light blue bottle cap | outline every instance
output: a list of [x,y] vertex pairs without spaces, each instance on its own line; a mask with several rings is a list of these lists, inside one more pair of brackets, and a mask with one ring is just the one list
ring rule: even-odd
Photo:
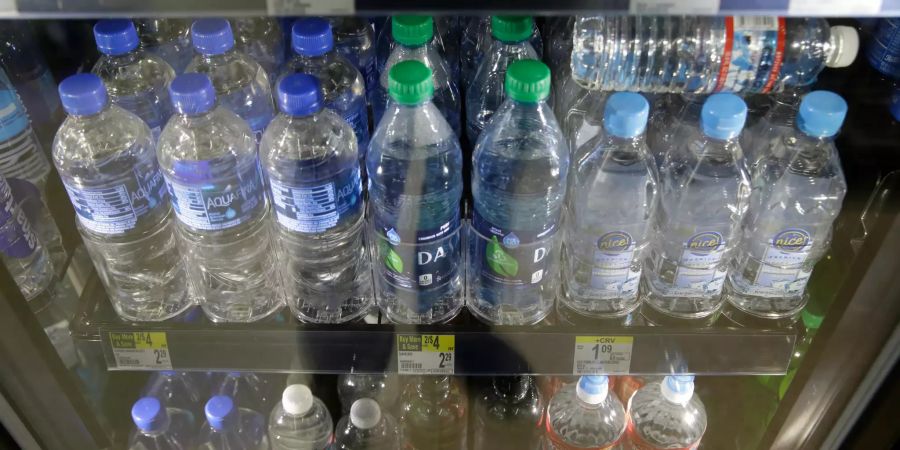
[[211,427],[217,430],[221,430],[234,424],[238,416],[238,409],[231,398],[225,395],[216,395],[209,399],[205,407],[205,414],[208,422]]
[[206,55],[215,55],[224,53],[234,47],[234,37],[230,23],[224,19],[201,19],[195,21],[191,27],[191,37],[194,48],[200,53]]
[[284,77],[279,83],[277,90],[277,98],[279,109],[286,114],[294,116],[308,116],[314,114],[322,109],[322,95],[318,79],[314,76],[308,74],[298,73]]
[[596,376],[581,376],[576,387],[576,396],[583,401],[589,404],[599,404],[607,399],[609,388],[609,380],[607,376],[602,375]]
[[62,105],[66,112],[72,115],[91,115],[99,113],[106,105],[108,100],[108,96],[106,87],[101,79],[96,75],[89,73],[80,73],[66,78],[59,84],[58,89]]
[[632,138],[643,134],[646,128],[649,112],[649,103],[641,94],[629,92],[618,92],[611,95],[607,100],[604,111],[604,127],[610,135],[623,138]]
[[701,115],[701,126],[704,134],[715,139],[731,139],[737,137],[743,129],[746,120],[747,110],[745,102],[737,95],[726,93],[717,93],[709,96],[702,106]]
[[660,386],[663,397],[674,403],[685,404],[692,398],[694,389],[694,376],[690,375],[671,375],[665,377]]
[[167,418],[167,412],[165,407],[161,404],[160,400],[154,397],[143,397],[136,402],[133,406],[131,412],[133,420],[138,429],[147,432],[159,431],[165,425]]
[[801,101],[797,118],[797,125],[799,130],[808,136],[823,138],[833,136],[837,134],[846,116],[848,107],[846,101],[838,95],[829,91],[813,91],[804,96]]
[[176,111],[182,114],[189,115],[194,115],[204,113],[212,109],[215,105],[216,95],[212,84],[210,80],[206,75],[197,73],[188,73],[177,76],[170,84],[169,89],[171,101]]
[[127,53],[137,48],[139,44],[138,34],[132,21],[125,19],[108,19],[99,21],[93,26],[94,35],[97,47],[100,52],[109,55],[119,55]]
[[331,24],[327,20],[320,18],[307,18],[298,20],[293,25],[291,31],[291,42],[292,48],[297,54],[305,56],[320,56],[332,50],[334,44]]

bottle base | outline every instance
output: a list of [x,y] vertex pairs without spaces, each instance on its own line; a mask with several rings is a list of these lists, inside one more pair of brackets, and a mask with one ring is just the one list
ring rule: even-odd
[[110,300],[113,304],[113,308],[121,319],[125,321],[136,322],[159,322],[169,320],[181,316],[197,304],[189,299],[186,292],[179,302],[171,302],[174,304],[180,304],[175,309],[162,311],[154,310],[152,314],[143,314],[130,312],[117,305],[114,301]]
[[[405,300],[382,290],[378,300],[377,304],[383,315],[387,320],[393,323],[418,325],[429,324],[437,324],[447,322],[457,316],[464,306],[464,302],[461,297],[461,289],[455,289],[455,295],[445,295],[434,301],[429,301],[425,299],[415,299]],[[431,303],[431,308],[420,308],[423,302]]]
[[558,309],[565,309],[581,316],[597,319],[618,319],[629,315],[637,309],[638,309],[641,303],[637,294],[630,298],[622,298],[622,297],[603,299],[592,299],[582,300],[573,298],[565,282],[562,295],[558,302]]
[[529,326],[534,325],[542,321],[548,316],[553,307],[539,308],[524,311],[519,308],[513,308],[503,305],[497,306],[476,298],[473,298],[467,306],[472,315],[482,322],[493,325]]
[[723,296],[726,302],[734,308],[732,309],[738,310],[749,316],[753,316],[760,319],[779,320],[790,319],[795,320],[799,315],[808,302],[809,296],[805,291],[801,296],[782,298],[774,298],[746,295],[742,295],[738,293],[731,287],[730,282],[726,285]]
[[211,310],[207,305],[200,304],[203,311],[209,320],[215,323],[249,323],[258,322],[275,315],[280,310],[283,308],[283,304],[278,302],[269,309],[261,311],[255,311],[250,313],[223,315]]
[[694,328],[703,328],[712,326],[718,320],[721,310],[721,306],[713,311],[707,311],[702,314],[674,314],[668,310],[659,309],[649,302],[645,302],[641,305],[640,312],[647,325],[656,326],[664,326]]
[[619,315],[606,315],[602,316],[586,315],[562,302],[558,302],[556,307],[557,315],[561,323],[568,325],[576,325],[607,327],[627,327],[644,325],[644,321],[638,309],[640,305],[638,302],[631,310]]
[[762,316],[744,310],[737,307],[731,302],[726,302],[722,309],[722,315],[738,326],[746,328],[757,329],[786,330],[791,329],[797,322],[800,316],[800,310],[795,315],[780,317]]

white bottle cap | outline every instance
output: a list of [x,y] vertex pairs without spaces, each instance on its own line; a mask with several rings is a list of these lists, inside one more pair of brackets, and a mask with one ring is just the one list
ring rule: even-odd
[[847,26],[832,26],[830,29],[831,35],[829,40],[832,50],[826,61],[826,66],[832,68],[839,68],[848,66],[853,63],[858,53],[860,44],[858,32],[853,27]]
[[294,384],[289,386],[283,391],[282,400],[282,405],[286,413],[293,415],[301,415],[306,413],[313,406],[314,398],[310,390],[307,386],[300,384]]
[[381,419],[381,413],[379,405],[375,400],[368,398],[362,398],[354,402],[351,407],[350,414],[350,422],[356,427],[362,429],[370,429],[377,425]]
[[688,375],[671,375],[664,378],[660,385],[660,389],[663,397],[670,402],[682,405],[687,404],[693,396],[694,386],[694,376]]
[[609,381],[607,376],[604,375],[600,376],[581,376],[576,387],[576,396],[586,403],[593,405],[599,404],[607,399],[609,387]]

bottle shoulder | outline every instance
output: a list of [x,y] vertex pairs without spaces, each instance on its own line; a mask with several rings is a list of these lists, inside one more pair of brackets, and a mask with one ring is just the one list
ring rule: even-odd
[[144,150],[153,153],[154,147],[149,127],[134,114],[115,105],[112,105],[99,114],[92,116],[68,116],[63,122],[54,138],[53,153],[57,165],[64,167],[71,161],[82,160],[97,162],[116,154]]
[[112,96],[133,94],[135,92],[152,88],[157,89],[164,89],[175,77],[174,69],[170,65],[157,55],[147,52],[139,51],[132,54],[121,56],[114,56],[102,55],[92,68],[91,72],[103,80]]
[[173,115],[160,134],[158,145],[158,153],[160,161],[165,167],[171,159],[184,160],[199,160],[221,158],[229,155],[236,156],[256,155],[256,143],[248,123],[229,110],[218,105],[212,112],[199,116]]
[[260,158],[268,164],[278,161],[307,161],[325,165],[330,160],[356,159],[358,151],[356,138],[351,127],[336,114],[329,110],[323,110],[313,116],[298,118],[280,114],[271,121],[262,136],[259,146]]

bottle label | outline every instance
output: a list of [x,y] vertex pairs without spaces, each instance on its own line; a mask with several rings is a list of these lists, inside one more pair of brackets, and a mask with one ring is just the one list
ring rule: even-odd
[[770,239],[763,258],[758,263],[752,260],[745,269],[744,274],[755,273],[752,284],[745,286],[735,285],[748,295],[771,297],[792,296],[802,294],[812,272],[803,268],[807,260],[813,244],[810,232],[800,228],[790,228],[777,233]]
[[632,266],[636,244],[631,235],[624,231],[613,231],[604,234],[597,239],[591,277],[591,288],[601,291],[597,294],[602,298],[610,298],[622,296],[630,297],[637,293],[641,270],[632,270]]
[[359,152],[361,156],[364,155],[368,145],[369,139],[368,120],[367,107],[365,103],[361,103],[358,107],[343,112],[343,120],[350,125],[353,130],[357,140]]
[[699,440],[685,447],[669,447],[671,446],[662,447],[656,446],[648,442],[644,439],[636,428],[630,417],[629,416],[626,430],[626,434],[631,446],[630,448],[634,450],[697,450],[700,444]]
[[31,255],[37,247],[38,240],[24,211],[17,206],[10,186],[4,178],[0,177],[0,252],[11,258],[23,258]]
[[166,182],[177,217],[184,224],[192,228],[203,230],[223,230],[240,225],[253,217],[259,208],[265,205],[263,185],[257,161],[236,173],[236,178],[216,182],[211,174],[210,161],[176,161],[174,172],[181,179],[176,179],[166,176]]
[[396,228],[382,218],[375,211],[375,227],[377,235],[377,259],[384,267],[382,273],[390,284],[409,290],[426,290],[441,287],[456,277],[461,257],[460,234],[460,219],[458,209],[449,221],[436,228],[425,230],[411,230]]
[[783,63],[786,31],[785,18],[760,16],[737,16],[725,18],[726,41],[716,85],[714,91],[761,93],[769,93],[775,86]]
[[[164,205],[167,200],[167,191],[161,174],[156,170],[139,171],[136,166],[121,183],[99,188],[90,188],[77,185],[70,179],[64,178],[63,182],[80,222],[86,228],[98,234],[114,235],[128,232],[136,228],[141,218],[147,215],[157,207]],[[158,168],[154,163],[153,168]]]
[[28,116],[25,109],[14,90],[8,89],[0,89],[0,174],[6,177],[24,179],[36,184],[40,183],[50,170],[49,162],[41,149],[31,128]]
[[358,165],[354,164],[353,168],[345,170],[330,180],[319,185],[293,186],[270,176],[270,186],[274,208],[279,224],[292,231],[302,233],[322,233],[338,225],[345,218],[359,215],[362,207],[361,183]]
[[727,244],[722,233],[718,231],[700,231],[689,237],[683,244],[683,250],[678,260],[675,264],[661,257],[657,259],[657,271],[667,286],[660,290],[667,296],[718,295],[724,285],[727,269],[720,264],[726,252]]
[[480,275],[488,280],[505,285],[522,286],[540,283],[548,273],[550,262],[554,260],[554,238],[558,227],[556,223],[538,232],[505,229],[489,222],[475,209],[472,225],[476,232],[476,257],[484,259]]

